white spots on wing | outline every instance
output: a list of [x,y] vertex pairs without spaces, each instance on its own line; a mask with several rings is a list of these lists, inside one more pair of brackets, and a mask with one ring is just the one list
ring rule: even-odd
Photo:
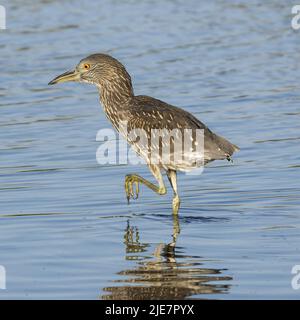
[[162,144],[163,147],[166,147],[168,144],[167,143],[163,141]]
[[159,112],[158,111],[158,115],[162,120],[163,118],[163,117],[161,113]]

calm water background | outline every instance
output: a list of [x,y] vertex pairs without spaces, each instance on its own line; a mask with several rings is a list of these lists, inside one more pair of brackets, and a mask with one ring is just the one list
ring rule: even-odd
[[[299,67],[300,31],[293,31],[290,26],[292,1],[163,1],[69,1],[7,0],[1,2],[7,8],[7,30],[0,30],[0,264],[7,268],[7,290],[0,290],[0,299],[17,298],[125,299],[148,298],[216,298],[221,299],[244,298],[300,298],[300,292],[291,288],[291,268],[300,262],[300,112]],[[107,52],[121,60],[132,75],[136,93],[151,95],[191,111],[212,129],[242,147],[233,164],[218,161],[209,165],[201,176],[179,175],[179,181],[182,204],[179,221],[173,221],[171,214],[171,191],[166,197],[159,197],[143,187],[139,200],[127,206],[123,186],[125,174],[133,171],[151,179],[146,166],[99,166],[94,158],[99,144],[95,139],[98,129],[111,127],[99,105],[97,91],[93,86],[73,84],[48,87],[47,83],[56,75],[71,68],[83,57],[93,52]],[[180,228],[175,248],[169,245]]]

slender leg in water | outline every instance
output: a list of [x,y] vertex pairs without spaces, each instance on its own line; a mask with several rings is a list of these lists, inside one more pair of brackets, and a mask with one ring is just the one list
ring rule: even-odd
[[176,246],[176,242],[178,237],[180,233],[179,214],[174,214],[172,215],[173,219],[173,231],[172,235],[173,241],[167,245],[169,246],[175,248]]
[[171,185],[174,192],[173,203],[173,214],[177,215],[179,210],[180,204],[180,199],[178,195],[177,186],[177,174],[175,170],[168,170],[167,173],[167,175]]

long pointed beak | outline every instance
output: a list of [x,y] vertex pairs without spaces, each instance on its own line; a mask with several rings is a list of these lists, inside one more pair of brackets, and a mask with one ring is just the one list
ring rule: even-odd
[[80,79],[80,73],[78,71],[74,70],[70,71],[68,71],[58,76],[48,83],[48,85],[51,85],[64,82],[77,81],[81,80]]

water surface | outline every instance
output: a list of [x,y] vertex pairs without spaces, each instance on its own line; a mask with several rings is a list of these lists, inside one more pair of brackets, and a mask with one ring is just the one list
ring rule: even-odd
[[[181,299],[185,298],[250,299],[254,298],[299,299],[300,292],[291,288],[291,268],[300,262],[300,147],[299,39],[300,33],[290,28],[292,1],[202,1],[126,1],[30,1],[9,0],[3,3],[7,10],[7,30],[0,30],[1,73],[0,95],[0,264],[5,266],[7,274],[7,290],[0,290],[0,299],[64,299]],[[179,184],[182,203],[179,220],[171,216],[171,190],[162,198],[143,188],[139,200],[127,205],[123,186],[125,173],[136,172],[151,180],[150,174],[145,166],[98,166],[95,153],[100,143],[95,140],[97,130],[110,127],[99,105],[97,91],[92,86],[73,84],[48,87],[47,83],[56,75],[71,68],[83,57],[93,52],[105,52],[113,55],[124,63],[132,76],[136,93],[154,96],[192,112],[213,130],[240,146],[241,150],[234,158],[234,163],[216,162],[209,165],[201,176],[179,175]]]

